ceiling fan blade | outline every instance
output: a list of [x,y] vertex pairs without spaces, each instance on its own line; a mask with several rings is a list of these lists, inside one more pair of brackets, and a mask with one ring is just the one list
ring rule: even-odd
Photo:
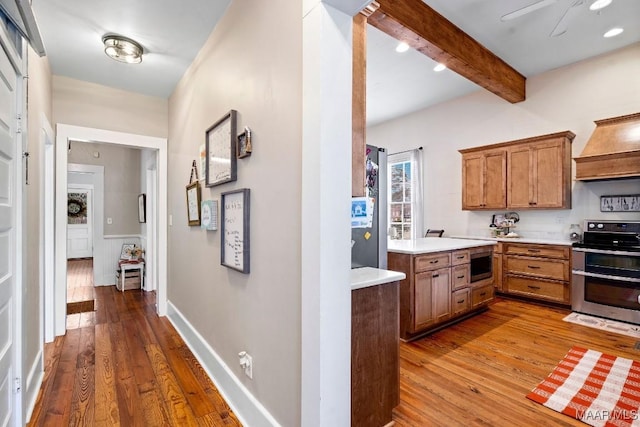
[[579,11],[579,6],[582,6],[584,4],[584,0],[576,0],[570,5],[561,17],[554,28],[550,34],[551,37],[557,37],[563,35],[568,29],[568,27],[573,18]]
[[506,14],[501,17],[501,21],[506,21],[514,19],[523,16],[532,12],[550,5],[556,3],[557,0],[541,0],[536,2],[529,5]]

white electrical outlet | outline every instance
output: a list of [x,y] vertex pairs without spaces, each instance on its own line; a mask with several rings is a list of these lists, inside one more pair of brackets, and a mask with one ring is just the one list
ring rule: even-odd
[[112,225],[113,221],[111,217],[107,217],[107,223],[108,225]]
[[240,366],[244,369],[245,376],[246,375],[252,379],[252,358],[246,351],[242,351],[238,353],[239,359]]

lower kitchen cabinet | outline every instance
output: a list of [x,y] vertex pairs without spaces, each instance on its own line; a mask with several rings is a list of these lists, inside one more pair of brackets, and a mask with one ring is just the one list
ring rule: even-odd
[[537,300],[569,305],[571,300],[570,293],[571,268],[570,263],[570,246],[518,243],[503,243],[502,267],[503,271],[502,292],[507,295],[511,294]]
[[400,284],[400,337],[404,340],[410,340],[419,337],[429,331],[460,319],[474,311],[478,311],[488,305],[494,297],[492,277],[471,284],[470,255],[473,248],[424,254],[388,253],[388,269],[404,272],[407,277]]

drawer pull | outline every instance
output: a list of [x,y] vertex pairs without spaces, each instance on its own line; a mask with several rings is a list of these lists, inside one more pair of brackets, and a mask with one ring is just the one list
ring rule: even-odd
[[462,275],[461,276],[457,276],[458,279],[462,279],[466,276]]
[[463,298],[462,300],[458,300],[457,303],[460,304],[464,303],[465,301]]
[[480,296],[485,296],[486,294],[486,292],[482,292],[481,294],[480,292]]
[[536,266],[528,265],[527,267],[531,269],[538,269],[542,268],[540,266]]
[[433,274],[432,277],[435,278],[439,277],[439,274]]
[[541,288],[538,286],[536,286],[528,285],[528,288],[536,290],[540,290]]
[[466,257],[464,256],[457,256],[457,259],[463,259]]
[[541,251],[538,249],[528,249],[528,252],[534,253],[538,253]]
[[435,264],[439,262],[439,260],[434,260],[430,261],[430,264]]

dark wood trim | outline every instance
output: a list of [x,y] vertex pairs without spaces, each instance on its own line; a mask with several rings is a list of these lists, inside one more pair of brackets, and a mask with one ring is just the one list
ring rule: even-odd
[[421,0],[380,0],[380,6],[368,19],[368,23],[395,38],[405,42],[417,50],[473,82],[512,103],[525,101],[525,88],[526,78],[513,68],[463,31],[427,5]]
[[366,32],[367,18],[364,14],[360,13],[353,17],[353,59],[352,92],[352,197],[359,197],[365,196],[365,171],[366,149]]

